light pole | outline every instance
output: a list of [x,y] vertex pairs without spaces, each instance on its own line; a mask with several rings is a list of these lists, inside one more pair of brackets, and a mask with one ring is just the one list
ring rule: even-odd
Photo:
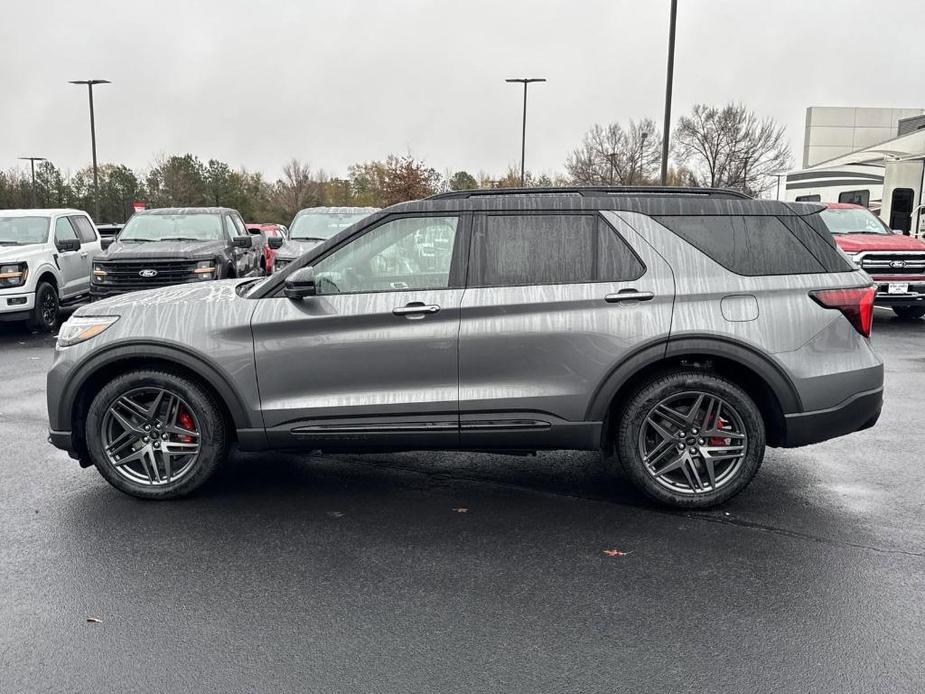
[[96,146],[95,125],[94,105],[93,96],[93,86],[99,84],[110,84],[109,80],[94,79],[90,80],[80,80],[70,81],[71,84],[84,85],[88,86],[91,138],[94,185],[94,200],[95,210],[94,221],[100,223],[100,209],[98,179],[98,171]]
[[669,143],[670,137],[672,92],[674,61],[677,6],[677,0],[671,0],[668,53],[666,88],[661,165],[661,185],[665,186],[667,182]]
[[46,161],[46,158],[42,157],[28,156],[30,157],[19,157],[20,160],[26,160],[30,161],[31,173],[31,205],[33,209],[37,209],[35,179],[35,161]]
[[521,177],[521,188],[525,183],[525,142],[526,120],[527,98],[527,90],[528,84],[538,82],[546,82],[546,78],[510,78],[505,80],[507,83],[519,83],[523,84],[523,114],[522,137]]

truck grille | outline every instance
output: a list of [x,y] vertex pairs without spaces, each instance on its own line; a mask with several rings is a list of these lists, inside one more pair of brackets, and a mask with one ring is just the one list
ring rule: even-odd
[[94,266],[105,270],[105,276],[94,276],[94,284],[104,287],[126,292],[166,286],[196,281],[199,277],[193,272],[197,265],[197,261],[151,259],[153,260],[111,261],[95,261]]
[[902,274],[917,275],[925,274],[925,254],[910,254],[868,253],[863,256],[860,263],[861,268],[871,274],[904,275]]

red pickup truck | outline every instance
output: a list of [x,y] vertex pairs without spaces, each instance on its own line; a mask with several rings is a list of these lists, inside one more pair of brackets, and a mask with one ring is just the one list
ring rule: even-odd
[[866,208],[856,205],[841,203],[826,203],[827,208],[821,215],[840,249],[846,253],[858,266],[869,274],[878,287],[875,304],[891,308],[902,319],[917,319],[925,315],[925,242],[915,238],[891,231],[883,222]]

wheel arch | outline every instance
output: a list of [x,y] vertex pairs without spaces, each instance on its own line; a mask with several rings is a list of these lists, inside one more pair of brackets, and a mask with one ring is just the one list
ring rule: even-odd
[[603,431],[605,449],[612,445],[612,429],[610,425],[626,400],[641,384],[666,371],[682,368],[701,369],[724,376],[744,389],[759,407],[767,427],[767,439],[770,446],[780,445],[785,436],[786,428],[784,414],[802,411],[802,403],[792,382],[783,370],[767,356],[740,342],[712,336],[693,336],[671,340],[643,348],[626,359],[612,371],[598,389],[587,412],[587,420],[606,422]]
[[58,403],[58,418],[62,428],[71,431],[77,452],[82,456],[85,452],[82,423],[93,397],[102,385],[118,375],[132,370],[149,369],[160,369],[175,373],[198,383],[210,391],[219,405],[232,435],[241,430],[262,429],[262,423],[255,425],[249,415],[243,399],[229,378],[198,356],[178,348],[147,344],[141,345],[120,345],[93,355],[75,369],[65,385]]

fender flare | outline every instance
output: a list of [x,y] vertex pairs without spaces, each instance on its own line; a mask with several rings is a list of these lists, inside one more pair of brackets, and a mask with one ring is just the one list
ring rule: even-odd
[[29,273],[28,284],[36,283],[33,285],[32,292],[37,289],[39,278],[46,273],[52,275],[59,293],[60,294],[62,287],[62,280],[59,268],[47,260],[43,260],[35,269],[29,268]]
[[622,387],[639,372],[649,366],[663,360],[691,355],[704,355],[720,357],[736,363],[758,375],[769,387],[780,405],[782,412],[786,414],[803,411],[802,401],[792,381],[783,369],[769,356],[738,340],[714,335],[687,335],[643,346],[618,364],[601,383],[593,396],[585,417],[591,421],[602,421],[613,399]]
[[245,401],[229,376],[220,371],[194,352],[169,343],[153,343],[149,341],[131,341],[117,343],[94,352],[73,368],[61,392],[57,408],[61,428],[70,430],[72,426],[72,414],[78,393],[91,377],[102,369],[120,360],[154,358],[173,362],[193,372],[214,389],[227,408],[237,429],[263,428],[263,422],[259,421],[259,413],[252,417],[245,405]]

